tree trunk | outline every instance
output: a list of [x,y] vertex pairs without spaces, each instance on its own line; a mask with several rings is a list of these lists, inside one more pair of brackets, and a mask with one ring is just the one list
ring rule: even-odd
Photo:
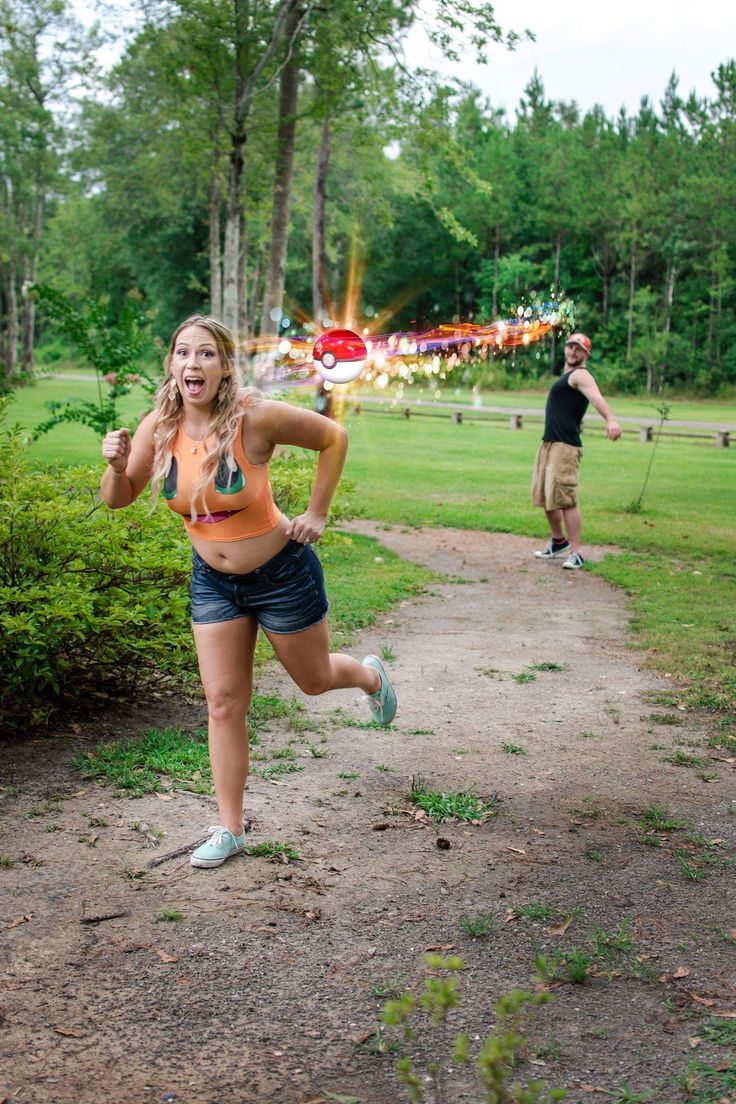
[[325,217],[326,191],[326,182],[329,165],[330,145],[330,120],[329,116],[324,119],[316,172],[313,230],[312,267],[313,319],[316,326],[321,327],[329,309],[329,293],[326,272]]
[[[237,329],[241,342],[247,339],[253,331],[253,321],[250,317],[247,293],[247,270],[248,236],[245,210],[241,207],[239,223],[238,248],[238,287],[239,291],[237,309]],[[255,301],[252,306],[255,311]]]
[[[259,334],[264,335],[277,335],[280,331],[280,314],[283,304],[293,170],[300,61],[294,54],[283,69],[281,74],[276,166],[273,199],[269,259],[265,283]],[[287,41],[292,42],[302,14],[296,9],[292,12],[287,29]]]
[[7,315],[4,374],[5,382],[9,384],[15,375],[17,364],[17,302],[15,262],[11,256],[6,269],[6,287],[5,292]]
[[500,269],[500,256],[501,228],[500,223],[496,223],[495,228],[494,259],[494,273],[492,295],[492,318],[495,319],[498,314],[498,292]]
[[627,342],[626,351],[626,359],[627,365],[631,363],[632,358],[634,327],[634,301],[636,286],[636,237],[631,242],[630,263],[629,294]]
[[665,309],[664,332],[665,338],[663,362],[660,368],[658,387],[658,392],[662,393],[668,366],[671,328],[673,300],[677,272],[675,265],[672,261],[668,267],[665,289]]
[[237,340],[238,308],[240,290],[238,282],[240,254],[240,231],[243,202],[242,193],[245,135],[241,134],[232,136],[224,245],[223,270],[223,321],[233,332]]
[[[559,281],[562,233],[558,232],[555,245],[555,259],[553,285],[553,300],[557,301],[559,294]],[[556,363],[557,349],[557,330],[553,327],[551,331],[550,354],[550,368],[553,373]]]
[[27,379],[33,377],[33,361],[35,330],[36,306],[35,299],[27,294],[27,290],[36,282],[45,197],[39,188],[36,195],[34,210],[34,223],[30,255],[24,264],[23,297],[21,326],[22,370]]
[[221,203],[219,178],[214,177],[211,185],[209,211],[209,251],[210,273],[210,314],[218,320],[222,319],[223,309],[222,264],[220,203]]

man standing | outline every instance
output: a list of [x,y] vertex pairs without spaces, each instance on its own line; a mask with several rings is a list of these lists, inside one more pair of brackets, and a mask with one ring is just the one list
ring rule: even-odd
[[581,531],[581,517],[577,499],[578,471],[582,448],[580,433],[582,419],[590,402],[606,423],[606,437],[615,442],[621,435],[621,430],[586,364],[591,352],[591,340],[584,334],[574,333],[568,339],[564,349],[565,364],[563,373],[552,386],[547,398],[543,439],[536,456],[532,487],[532,504],[544,508],[552,536],[545,548],[534,553],[537,558],[549,560],[568,554],[562,566],[572,570],[582,568],[584,561],[580,551]]

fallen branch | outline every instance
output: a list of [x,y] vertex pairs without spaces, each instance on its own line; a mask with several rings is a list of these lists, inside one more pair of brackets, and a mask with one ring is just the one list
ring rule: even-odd
[[117,918],[128,916],[129,912],[125,910],[107,913],[87,915],[80,917],[80,924],[94,924]]

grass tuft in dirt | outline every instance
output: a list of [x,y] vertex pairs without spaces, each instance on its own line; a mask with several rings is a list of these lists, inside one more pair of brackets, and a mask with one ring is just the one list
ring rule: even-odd
[[527,665],[528,670],[532,671],[547,672],[560,672],[568,669],[568,665],[549,661],[546,661]]
[[478,825],[483,823],[491,817],[497,815],[499,802],[495,796],[486,801],[467,791],[446,793],[430,789],[427,782],[417,775],[412,781],[412,786],[409,797],[412,803],[424,811],[430,819],[438,823],[449,820],[456,820]]
[[488,912],[480,912],[473,916],[464,917],[460,918],[459,925],[462,932],[469,937],[474,939],[485,938],[489,936],[493,933],[496,919],[495,914]]
[[156,918],[156,922],[177,922],[183,919],[183,913],[179,910],[172,908],[166,908],[161,910]]
[[510,755],[525,756],[528,754],[526,750],[523,746],[510,743],[503,743],[501,746],[502,751]]
[[178,787],[198,793],[212,793],[212,788],[206,736],[202,731],[194,735],[178,729],[153,729],[137,739],[101,744],[92,752],[77,756],[73,764],[85,779],[92,779],[134,797],[165,790],[162,777],[175,781]]
[[275,861],[296,861],[300,859],[300,853],[294,844],[271,839],[267,839],[258,843],[246,844],[245,849],[246,854],[253,857],[260,857]]

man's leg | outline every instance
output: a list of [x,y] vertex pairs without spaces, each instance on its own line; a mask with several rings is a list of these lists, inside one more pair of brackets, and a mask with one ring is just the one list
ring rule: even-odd
[[581,530],[582,520],[579,506],[577,505],[558,512],[564,515],[564,522],[572,552],[580,552],[581,544]]
[[565,535],[563,525],[563,509],[545,509],[546,516],[550,529],[552,538],[557,542],[563,542]]

